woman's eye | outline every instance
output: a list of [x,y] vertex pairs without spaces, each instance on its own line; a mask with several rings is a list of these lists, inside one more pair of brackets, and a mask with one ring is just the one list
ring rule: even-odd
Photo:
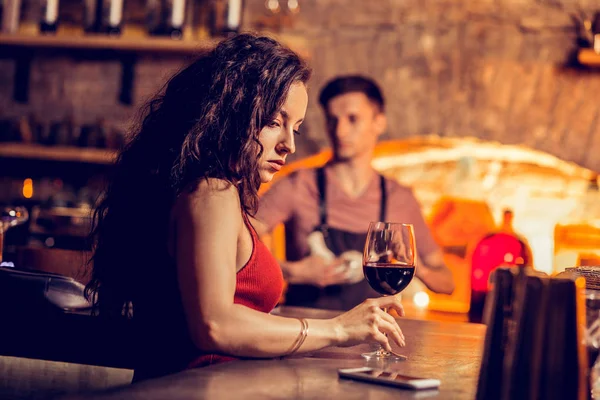
[[273,121],[269,123],[268,126],[269,127],[271,128],[280,127],[280,123],[277,121]]
[[300,131],[298,130],[294,130],[294,134],[296,135],[300,135]]

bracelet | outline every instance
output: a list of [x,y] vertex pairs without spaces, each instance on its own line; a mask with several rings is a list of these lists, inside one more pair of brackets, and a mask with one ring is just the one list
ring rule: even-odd
[[298,351],[304,342],[308,334],[308,323],[306,319],[305,318],[301,318],[298,320],[302,323],[302,327],[301,331],[293,345],[291,349],[287,354],[288,357]]

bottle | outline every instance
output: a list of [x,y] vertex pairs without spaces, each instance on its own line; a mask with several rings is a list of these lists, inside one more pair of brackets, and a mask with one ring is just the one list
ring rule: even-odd
[[19,120],[18,129],[17,129],[19,141],[26,143],[34,143],[35,139],[34,132],[32,128],[32,122],[29,118],[25,116],[21,116]]
[[239,32],[241,26],[242,18],[243,0],[228,0],[227,3],[225,25],[223,34],[224,33],[226,36],[235,34]]
[[38,115],[32,113],[25,117],[21,118],[20,123],[20,127],[21,137],[26,137],[33,142],[41,144],[47,144],[48,138],[48,133],[47,124],[41,121]]
[[40,32],[46,34],[52,34],[56,33],[58,24],[59,0],[43,0],[42,7],[42,14],[40,24]]
[[123,148],[125,134],[117,128],[113,127],[106,132],[105,144],[107,149],[119,150]]
[[100,33],[102,29],[102,0],[84,0],[84,17],[83,15],[84,31],[87,33]]
[[95,123],[91,124],[85,124],[81,126],[81,130],[77,141],[77,145],[81,147],[104,148],[106,147],[106,134],[107,130],[106,121],[102,118],[98,118]]
[[121,30],[123,15],[123,0],[102,0],[102,31],[107,34],[113,36],[117,36],[121,34]]
[[510,234],[514,234],[515,233],[513,225],[514,215],[513,211],[509,208],[507,208],[503,210],[502,222],[501,223],[500,231],[506,233]]
[[166,0],[167,4],[167,11],[166,30],[165,34],[174,39],[181,39],[183,36],[183,28],[185,19],[186,11],[186,4],[185,0]]
[[47,144],[51,145],[66,146],[72,145],[74,140],[74,123],[71,115],[67,115],[64,120],[51,123],[48,138]]
[[503,216],[499,233],[514,237],[518,241],[520,242],[521,250],[520,254],[512,260],[507,260],[507,263],[525,267],[533,267],[533,253],[526,238],[516,232],[513,226],[514,214],[511,208],[505,208],[503,211]]
[[477,242],[470,254],[471,270],[471,291],[469,313],[469,321],[474,322],[481,322],[485,303],[489,287],[490,277],[493,271],[500,267],[510,267],[533,268],[533,259],[531,250],[526,240],[515,232],[513,225],[513,213],[511,209],[504,209],[503,214],[503,219],[499,230],[487,234]]
[[241,27],[243,6],[243,0],[213,0],[211,28],[211,34],[214,36],[229,36],[238,33]]
[[161,30],[163,29],[162,22],[162,17],[163,13],[162,8],[162,4],[161,0],[146,0],[146,9],[145,13],[146,25],[147,30],[150,35],[160,35],[162,34]]
[[146,5],[146,24],[148,31],[151,35],[162,35],[167,36],[177,40],[182,39],[183,35],[183,30],[186,17],[186,0],[147,0]]
[[14,34],[18,31],[20,22],[21,14],[21,0],[3,0],[1,28],[2,33],[10,34]]
[[600,265],[600,192],[598,184],[598,177],[595,173],[588,183],[587,189],[576,208],[563,220],[556,224],[554,231],[554,273],[561,273],[568,267]]

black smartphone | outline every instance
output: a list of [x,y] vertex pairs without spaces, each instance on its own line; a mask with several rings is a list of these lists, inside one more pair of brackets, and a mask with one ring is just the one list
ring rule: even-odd
[[436,379],[408,376],[396,372],[366,367],[360,367],[362,368],[340,369],[339,368],[338,373],[341,378],[351,379],[387,385],[416,390],[429,389],[437,389],[441,384],[440,380]]

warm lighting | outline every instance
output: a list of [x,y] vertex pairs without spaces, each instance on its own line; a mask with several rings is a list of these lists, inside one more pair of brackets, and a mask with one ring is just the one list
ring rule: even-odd
[[279,0],[267,0],[265,4],[266,8],[270,10],[273,13],[278,13],[280,10]]
[[413,303],[418,307],[422,308],[426,308],[428,305],[430,300],[429,296],[426,292],[420,291],[413,296]]
[[30,199],[33,195],[33,182],[31,178],[24,179],[22,193],[24,198]]
[[295,13],[299,11],[299,4],[297,0],[288,0],[287,4],[290,11],[290,12]]

